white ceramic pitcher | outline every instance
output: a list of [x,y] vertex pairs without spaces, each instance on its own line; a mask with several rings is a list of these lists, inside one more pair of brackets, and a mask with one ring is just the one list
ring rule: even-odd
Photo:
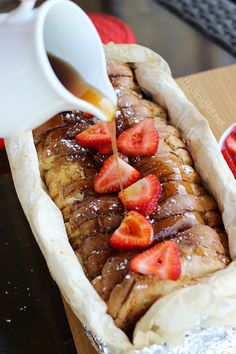
[[98,33],[87,15],[75,4],[69,0],[48,0],[38,8],[33,9],[35,1],[29,0],[21,3],[13,12],[0,15],[0,137],[6,137],[36,127],[57,113],[63,111],[77,109],[91,113],[102,120],[108,119],[100,110],[70,93],[57,78],[51,67],[47,55],[47,51],[72,65],[88,83],[98,90],[112,102],[116,104],[116,96],[107,76],[104,52]]

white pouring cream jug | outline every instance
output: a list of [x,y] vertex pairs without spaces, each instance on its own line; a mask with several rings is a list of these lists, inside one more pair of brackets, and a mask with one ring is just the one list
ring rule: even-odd
[[23,1],[13,12],[0,15],[0,129],[0,136],[7,137],[36,127],[54,115],[62,111],[79,109],[93,114],[98,118],[104,121],[108,119],[103,112],[91,104],[74,96],[58,80],[51,67],[47,56],[48,52],[70,64],[75,68],[85,81],[99,91],[115,105],[116,101],[116,96],[107,76],[104,52],[98,33],[87,15],[75,4],[69,0],[48,0],[38,8],[34,9],[35,0]]

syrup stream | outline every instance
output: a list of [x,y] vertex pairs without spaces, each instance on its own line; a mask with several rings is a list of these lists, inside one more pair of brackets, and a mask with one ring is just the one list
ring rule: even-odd
[[[122,178],[118,160],[118,152],[116,139],[116,135],[115,116],[116,108],[112,102],[108,98],[104,96],[97,90],[86,82],[80,75],[75,68],[68,63],[57,57],[49,53],[48,54],[48,58],[51,66],[55,74],[64,87],[68,90],[74,95],[90,103],[101,110],[108,118],[111,137],[113,153],[116,161],[119,183],[122,194],[124,189],[122,182]],[[127,212],[125,205],[125,213]]]
[[109,126],[111,135],[112,146],[113,154],[114,154],[117,167],[119,183],[120,187],[120,189],[122,192],[123,194],[123,185],[121,175],[121,173],[118,161],[118,151],[116,139],[115,126],[115,121],[113,118],[113,120],[109,122]]
[[[109,126],[111,137],[112,144],[112,148],[116,163],[118,175],[120,190],[123,195],[123,196],[125,200],[124,188],[123,186],[121,173],[118,160],[119,154],[118,156],[118,151],[116,139],[116,129],[115,120],[115,116],[113,116],[112,120],[109,121]],[[127,210],[125,204],[124,203],[125,216],[127,212]]]

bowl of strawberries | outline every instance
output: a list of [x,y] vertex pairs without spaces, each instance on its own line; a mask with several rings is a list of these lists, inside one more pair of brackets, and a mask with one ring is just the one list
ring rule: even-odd
[[221,137],[219,141],[219,145],[224,158],[226,161],[234,176],[236,179],[236,122],[226,129],[226,130]]

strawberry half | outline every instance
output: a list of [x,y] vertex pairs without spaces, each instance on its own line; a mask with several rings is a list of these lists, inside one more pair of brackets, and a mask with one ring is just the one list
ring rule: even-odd
[[89,147],[111,143],[111,136],[109,128],[109,123],[107,122],[100,122],[93,125],[82,132],[76,136],[76,139],[78,143],[82,146]]
[[160,196],[161,192],[161,187],[160,183],[158,179],[155,175],[149,174],[127,188],[120,192],[118,196],[125,206],[130,210],[135,210],[142,214],[146,216],[150,215],[156,208],[157,202]]
[[110,142],[109,144],[99,145],[96,146],[96,150],[101,154],[111,154],[113,152],[112,145]]
[[94,117],[94,115],[88,112],[84,112],[84,117],[85,119],[89,119],[93,117]]
[[225,141],[225,144],[226,148],[230,154],[231,153],[236,159],[236,132],[233,132],[229,134]]
[[221,151],[224,158],[233,174],[236,179],[236,165],[235,165],[233,160],[225,147],[221,149]]
[[149,221],[143,216],[135,211],[132,211],[127,214],[119,227],[113,234],[110,240],[110,244],[115,248],[123,250],[136,249],[143,249],[149,246],[153,242],[154,238],[154,233],[153,228]]
[[124,131],[119,137],[117,141],[117,145],[119,150],[128,156],[150,156],[156,153],[158,147],[159,141],[159,135],[154,125],[154,121],[150,118],[147,118],[134,125],[130,128]]
[[140,173],[126,162],[118,157],[118,162],[118,166],[116,160],[114,155],[111,155],[104,163],[101,169],[96,177],[94,181],[94,188],[96,192],[101,193],[108,193],[118,191],[120,190],[118,167],[119,166],[120,175],[121,177],[121,181],[123,188],[127,187],[137,181],[140,176]]
[[178,246],[176,242],[169,240],[171,241],[165,241],[158,244],[149,249],[133,258],[130,264],[131,269],[135,272],[147,275],[154,275],[161,279],[178,280],[181,274],[181,264],[178,252]]

